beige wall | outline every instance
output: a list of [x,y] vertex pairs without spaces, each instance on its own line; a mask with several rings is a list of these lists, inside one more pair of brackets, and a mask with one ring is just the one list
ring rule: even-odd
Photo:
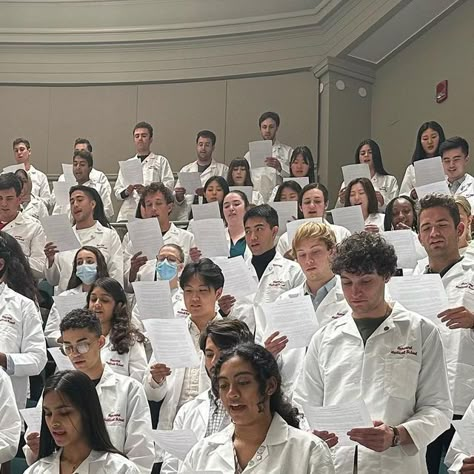
[[34,164],[48,174],[60,173],[62,162],[70,162],[74,138],[79,136],[89,138],[93,144],[96,167],[110,174],[118,173],[118,160],[126,159],[134,153],[132,129],[138,120],[150,121],[156,130],[153,151],[167,156],[174,171],[195,158],[194,144],[196,133],[201,129],[212,129],[217,135],[216,158],[227,163],[233,158],[246,152],[248,141],[259,139],[257,122],[259,114],[270,109],[279,113],[282,120],[279,139],[294,146],[305,144],[315,151],[317,142],[318,93],[317,81],[310,71],[281,75],[227,80],[143,85],[63,87],[0,86],[0,106],[5,119],[0,130],[0,147],[1,165],[13,163],[11,143],[16,136],[25,136],[31,140]]
[[[474,129],[473,125],[474,93],[473,85],[474,67],[473,49],[474,45],[474,1],[467,1],[431,29],[377,70],[372,103],[372,135],[381,145],[386,168],[401,179],[412,153],[418,128],[424,121],[435,120],[442,124],[447,136],[458,135],[464,136],[474,147]],[[449,86],[449,99],[440,105],[435,102],[435,84],[448,78]]]

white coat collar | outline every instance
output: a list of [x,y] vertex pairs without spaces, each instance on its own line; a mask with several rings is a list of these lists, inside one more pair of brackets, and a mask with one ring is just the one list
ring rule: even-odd
[[[94,232],[97,233],[103,233],[106,228],[98,221],[95,221],[95,224],[89,228],[87,229],[90,229],[94,228]],[[74,231],[77,231],[76,225],[74,225],[73,228]],[[82,230],[87,230],[85,229],[79,229]]]
[[[74,472],[74,474],[87,474],[90,472],[89,467],[90,463],[102,462],[106,460],[108,453],[96,451],[92,450],[87,458],[83,462]],[[42,459],[42,462],[49,465],[60,464],[60,459],[62,452],[62,448],[51,455],[47,457]]]
[[96,387],[98,391],[104,387],[108,387],[115,386],[115,385],[117,381],[115,372],[110,368],[108,364],[104,364],[104,370],[101,378]]

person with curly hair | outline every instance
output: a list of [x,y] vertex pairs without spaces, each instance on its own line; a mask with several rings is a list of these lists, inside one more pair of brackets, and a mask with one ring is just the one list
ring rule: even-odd
[[299,429],[299,412],[285,400],[281,388],[281,378],[277,364],[272,354],[261,346],[249,342],[237,346],[222,353],[214,368],[213,379],[213,392],[222,402],[232,421],[230,425],[221,431],[201,440],[188,454],[184,462],[184,470],[203,471],[215,471],[227,474],[246,472],[279,472],[283,473],[328,474],[335,472],[330,451],[325,443],[310,433]]
[[337,246],[332,264],[333,272],[340,276],[343,292],[350,309],[347,314],[323,327],[314,335],[309,347],[294,398],[299,406],[319,407],[344,403],[361,398],[365,402],[373,422],[373,427],[353,427],[348,433],[349,438],[356,443],[356,447],[338,446],[339,439],[332,433],[330,423],[324,431],[314,431],[334,449],[336,471],[341,474],[352,473],[355,464],[361,472],[388,474],[396,472],[427,474],[425,451],[428,444],[449,427],[452,411],[443,346],[437,326],[432,322],[406,309],[397,302],[388,303],[384,286],[396,272],[397,258],[393,247],[377,234],[363,232],[350,236]]

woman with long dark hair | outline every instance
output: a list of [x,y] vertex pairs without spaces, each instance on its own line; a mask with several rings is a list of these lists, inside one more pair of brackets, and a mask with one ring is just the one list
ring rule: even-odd
[[213,392],[222,402],[232,421],[227,428],[202,440],[190,451],[184,462],[183,470],[217,471],[226,474],[242,473],[248,466],[253,472],[309,473],[327,474],[335,472],[329,448],[323,441],[312,434],[299,429],[298,409],[294,408],[284,399],[281,387],[281,376],[274,356],[261,346],[253,343],[245,343],[222,353],[214,369],[213,376]]
[[[227,177],[227,182],[230,188],[235,187],[251,186],[253,188],[253,184],[251,176],[251,172],[250,167],[248,161],[244,158],[234,158],[229,165]],[[259,205],[265,203],[262,195],[257,189],[252,189],[252,194],[251,203],[255,205]]]
[[47,380],[43,394],[43,405],[38,460],[24,472],[28,474],[63,473],[85,473],[94,474],[99,473],[140,474],[139,469],[113,446],[105,426],[104,417],[95,387],[90,378],[82,372],[70,370],[56,373]]

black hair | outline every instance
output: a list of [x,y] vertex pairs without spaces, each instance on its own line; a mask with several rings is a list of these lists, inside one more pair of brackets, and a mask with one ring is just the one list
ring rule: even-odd
[[469,156],[469,144],[464,138],[457,136],[446,139],[441,144],[439,148],[439,153],[441,158],[445,152],[451,150],[455,149],[460,148],[462,152],[465,156]]
[[[81,417],[82,433],[89,447],[93,450],[124,455],[114,447],[110,439],[104,420],[104,416],[96,389],[91,379],[85,374],[79,371],[73,370],[67,370],[58,372],[48,378],[45,384],[43,395],[43,402],[46,395],[53,391],[57,392],[62,399],[66,398],[78,412]],[[43,409],[39,445],[39,459],[49,456],[59,449],[54,440],[48,428]]]
[[235,168],[241,167],[245,168],[246,173],[245,180],[243,186],[254,186],[251,177],[251,173],[250,166],[248,162],[245,158],[234,158],[229,165],[227,177],[227,182],[229,186],[237,186],[232,176],[232,173]]
[[[224,177],[215,175],[210,177],[206,182],[203,188],[204,190],[204,195],[202,200],[203,204],[208,202],[205,196],[205,193],[207,189],[214,181],[218,183],[218,185],[222,188],[223,192],[223,199],[230,191],[229,186],[227,182]],[[222,201],[218,202],[221,218],[223,218],[223,210]],[[196,194],[194,197],[193,204],[199,204],[199,198]],[[192,209],[189,215],[189,219],[192,220]]]
[[387,205],[385,210],[384,225],[384,230],[389,231],[393,230],[393,209],[394,205],[397,200],[405,200],[411,205],[413,213],[413,223],[411,229],[417,233],[418,225],[416,203],[412,198],[406,195],[401,195],[392,199]]
[[236,346],[229,350],[223,352],[216,364],[213,372],[212,387],[215,397],[219,396],[218,378],[223,364],[233,357],[238,357],[251,365],[255,373],[255,378],[258,384],[260,397],[266,397],[267,385],[270,379],[274,378],[276,382],[276,390],[270,397],[270,409],[272,416],[276,413],[280,415],[285,421],[289,425],[295,428],[299,428],[299,414],[298,410],[285,400],[281,387],[282,380],[278,365],[274,357],[271,353],[261,346],[251,342],[247,342]]
[[13,146],[13,148],[18,145],[22,143],[24,143],[27,149],[30,150],[31,148],[31,146],[29,140],[25,138],[20,137],[13,140],[12,148]]
[[249,208],[246,212],[244,216],[244,226],[248,219],[255,218],[261,218],[265,220],[269,224],[272,229],[279,225],[278,214],[274,208],[267,204],[262,204],[257,206]]
[[211,320],[201,332],[199,339],[199,347],[204,353],[207,339],[209,336],[213,342],[221,351],[229,349],[239,344],[249,342],[254,342],[254,336],[245,322],[236,319],[230,320],[227,319],[223,320]]
[[128,308],[126,293],[118,281],[109,277],[104,277],[96,280],[92,285],[87,295],[87,307],[90,303],[91,295],[95,288],[101,288],[113,298],[115,304],[111,321],[111,329],[109,334],[109,338],[111,343],[111,349],[119,354],[128,353],[130,349],[136,342],[141,343],[145,343],[145,337],[131,322],[131,317]]
[[137,123],[133,129],[133,135],[137,129],[147,129],[151,138],[153,137],[153,133],[154,133],[152,125],[144,121],[140,121],[142,122]]
[[298,182],[292,180],[288,180],[281,184],[278,188],[274,198],[274,202],[281,202],[281,196],[283,192],[286,188],[288,188],[292,190],[298,194],[298,201],[302,189]]
[[83,192],[88,195],[91,200],[95,201],[96,204],[93,211],[93,219],[100,222],[101,225],[108,228],[112,228],[105,214],[103,202],[99,193],[93,188],[88,186],[82,185],[75,185],[70,188],[69,193],[70,198],[74,192],[79,191]]
[[368,199],[368,214],[374,214],[378,212],[378,203],[376,195],[375,190],[371,181],[367,178],[355,178],[346,187],[344,203],[344,207],[348,207],[351,206],[350,199],[351,189],[355,184],[360,183],[364,189]]
[[420,199],[418,203],[419,207],[418,214],[418,225],[421,226],[421,215],[423,211],[431,208],[440,207],[448,210],[449,213],[453,221],[456,229],[460,222],[460,214],[459,209],[453,197],[444,194],[436,193],[432,193],[434,194],[429,194]]
[[90,169],[93,167],[93,158],[92,153],[87,150],[74,150],[73,156],[73,160],[77,157],[86,160]]
[[372,156],[373,166],[376,173],[380,175],[389,175],[384,168],[382,160],[382,157],[379,145],[374,140],[370,139],[364,139],[358,146],[355,153],[355,163],[360,165],[360,156],[359,158],[360,151],[363,146],[368,145],[372,152]]
[[66,316],[61,320],[59,329],[62,335],[66,330],[86,329],[98,337],[100,337],[102,334],[101,324],[99,319],[94,313],[87,309],[75,309],[66,314]]
[[306,146],[299,146],[294,149],[291,155],[289,163],[290,175],[292,177],[294,177],[293,172],[292,174],[291,167],[292,163],[296,160],[298,156],[302,156],[304,161],[309,167],[307,176],[309,180],[309,183],[313,183],[316,181],[315,176],[315,166],[313,157],[310,149]]
[[439,148],[441,143],[445,141],[445,135],[444,131],[442,127],[438,122],[434,121],[429,121],[422,124],[419,129],[417,135],[415,148],[412,157],[411,163],[427,158],[426,154],[421,143],[421,138],[423,134],[427,129],[431,129],[437,132],[439,136],[438,148],[435,150],[434,155],[435,156],[439,155]]
[[385,241],[381,235],[367,232],[361,232],[349,236],[336,246],[336,251],[332,261],[332,270],[335,274],[340,275],[344,272],[360,275],[374,273],[386,277],[394,275],[397,268],[397,257],[393,246]]
[[[30,182],[31,184],[31,179],[29,176],[27,171],[23,169],[19,168],[21,169],[17,169],[14,173],[20,182],[21,186],[21,188],[22,192],[24,188],[27,183]],[[22,181],[22,178],[25,179],[25,182]]]
[[280,124],[280,119],[279,115],[275,112],[274,112],[269,111],[264,113],[259,117],[258,124],[260,129],[262,122],[268,119],[272,119],[275,123],[278,128]]
[[103,254],[97,247],[93,246],[82,246],[76,253],[74,257],[73,264],[71,275],[67,286],[67,290],[71,289],[76,288],[83,283],[76,274],[77,268],[77,257],[80,252],[84,250],[92,253],[95,255],[97,262],[97,278],[108,277],[109,275],[107,265]]
[[0,190],[4,190],[13,189],[17,197],[20,196],[23,184],[15,174],[15,173],[10,172],[6,173],[0,174]]
[[147,196],[160,192],[163,196],[165,198],[166,204],[170,204],[174,202],[173,192],[161,182],[153,182],[148,185],[144,187],[141,196],[144,202]]
[[88,139],[84,138],[76,138],[76,139],[74,143],[74,147],[75,147],[80,144],[85,144],[87,147],[87,149],[91,154],[93,150],[91,143]]
[[135,215],[136,218],[141,219],[143,218],[141,209],[142,207],[145,208],[145,204],[144,201],[143,196],[140,196],[139,202],[138,202],[136,210]]
[[213,147],[216,143],[216,134],[209,130],[203,130],[197,133],[196,142],[197,144],[199,140],[199,138],[206,138],[211,140],[212,145]]
[[203,258],[196,262],[188,263],[184,268],[180,277],[180,286],[183,290],[193,276],[199,276],[203,281],[205,285],[216,290],[223,288],[224,284],[224,276],[221,268],[208,258]]
[[0,258],[4,260],[4,267],[0,272],[0,277],[4,277],[5,282],[9,288],[31,300],[37,305],[39,295],[36,281],[33,276],[29,263],[20,245],[16,239],[4,231],[0,231]]

